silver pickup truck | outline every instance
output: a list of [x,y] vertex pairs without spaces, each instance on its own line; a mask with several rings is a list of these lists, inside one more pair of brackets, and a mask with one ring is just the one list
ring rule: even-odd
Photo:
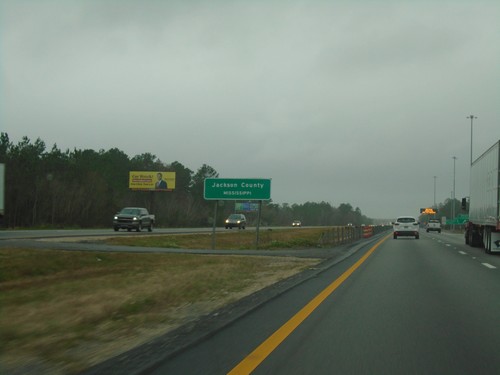
[[144,228],[147,228],[150,233],[153,229],[153,227],[155,220],[155,215],[149,214],[148,210],[144,208],[136,207],[125,207],[121,211],[114,215],[113,220],[113,227],[114,231],[118,231],[120,229],[127,229],[129,232],[133,229],[139,232]]
[[426,227],[426,232],[435,231],[436,231],[439,233],[441,233],[441,224],[439,220],[437,219],[430,219]]

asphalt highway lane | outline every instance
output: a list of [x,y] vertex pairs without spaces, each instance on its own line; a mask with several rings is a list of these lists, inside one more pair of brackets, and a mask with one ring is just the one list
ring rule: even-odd
[[[153,232],[149,232],[146,230],[139,232],[133,231],[129,232],[125,230],[121,230],[116,232],[111,229],[66,229],[56,230],[52,229],[46,230],[4,230],[0,231],[0,240],[27,239],[67,238],[86,237],[95,237],[108,236],[110,237],[135,235],[136,236],[176,234],[207,233],[213,230],[210,228],[154,228]],[[217,231],[224,231],[220,228],[217,228]]]
[[480,251],[461,244],[458,237],[421,233],[420,240],[402,238],[395,240],[389,237],[304,319],[274,347],[264,345],[269,338],[298,314],[302,308],[337,280],[370,250],[368,246],[342,262],[323,271],[287,292],[280,295],[185,351],[158,364],[143,373],[156,374],[205,374],[250,373],[244,361],[256,361],[254,349],[264,346],[253,374],[498,374],[500,370],[500,323],[500,269],[498,256],[483,256]]

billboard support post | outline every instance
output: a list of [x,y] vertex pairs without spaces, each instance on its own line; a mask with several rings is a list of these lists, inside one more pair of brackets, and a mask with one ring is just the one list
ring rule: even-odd
[[154,202],[155,204],[154,200],[155,196],[154,191],[151,191],[150,194],[149,205],[148,209],[150,213],[153,211],[153,207],[155,207]]

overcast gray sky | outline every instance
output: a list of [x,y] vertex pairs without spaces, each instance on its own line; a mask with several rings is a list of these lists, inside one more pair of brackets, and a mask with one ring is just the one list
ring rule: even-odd
[[420,207],[433,205],[435,180],[437,202],[443,202],[453,192],[453,156],[457,157],[455,164],[456,199],[469,194],[470,128],[469,114],[475,115],[473,145],[474,159],[500,138],[500,1],[164,1],[2,0],[0,7],[1,97],[0,104],[1,128],[15,144],[24,136],[45,141],[49,150],[54,143],[61,149],[120,149],[131,157],[148,151],[166,163],[178,161],[195,172],[202,164],[209,164],[224,178],[272,178],[271,197],[277,203],[329,202],[334,206],[348,202],[371,218],[392,218],[403,214],[418,215]]

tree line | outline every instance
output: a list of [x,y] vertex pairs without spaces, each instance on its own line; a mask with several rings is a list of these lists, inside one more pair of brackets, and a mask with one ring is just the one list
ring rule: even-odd
[[[0,163],[5,163],[5,213],[2,225],[12,228],[25,227],[46,228],[66,228],[70,227],[85,228],[111,227],[112,216],[124,206],[146,207],[156,215],[157,226],[170,227],[200,227],[213,225],[214,202],[203,199],[204,182],[205,178],[218,178],[219,174],[211,166],[204,164],[194,172],[177,161],[167,164],[149,152],[131,157],[116,148],[105,150],[77,149],[62,151],[55,144],[49,150],[40,138],[32,142],[26,135],[16,144],[11,141],[7,133],[0,133]],[[262,203],[261,224],[277,226],[290,225],[293,220],[300,220],[306,225],[345,225],[349,223],[355,225],[368,224],[372,221],[362,214],[360,208],[353,208],[349,203],[343,203],[337,208],[326,202],[307,202],[303,204],[276,204],[271,201]],[[176,188],[171,192],[133,191],[128,188],[129,171],[170,171],[176,173]],[[235,205],[233,201],[223,201],[217,209],[216,225],[222,226],[224,219],[233,212]],[[257,212],[247,212],[246,216],[250,225],[256,224]]]

